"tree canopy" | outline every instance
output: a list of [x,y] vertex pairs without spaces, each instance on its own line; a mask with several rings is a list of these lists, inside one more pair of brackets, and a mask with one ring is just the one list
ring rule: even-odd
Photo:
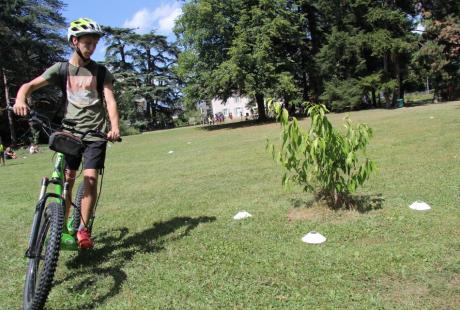
[[171,115],[180,109],[180,82],[175,73],[177,58],[179,51],[174,44],[167,43],[166,37],[151,32],[146,34],[137,34],[133,29],[123,28],[103,27],[107,35],[106,63],[113,72],[116,79],[115,90],[120,113],[123,119],[127,121],[130,125],[142,130],[172,126],[171,121]]
[[[249,97],[251,105],[257,106],[259,118],[265,118],[265,102],[267,98],[278,98],[291,113],[306,101],[326,104],[330,110],[339,111],[371,107],[391,107],[404,98],[406,91],[424,90],[427,83],[433,88],[436,101],[450,100],[460,98],[460,7],[457,0],[413,0],[409,1],[389,0],[241,0],[186,0],[174,30],[178,38],[177,44],[168,42],[167,38],[153,32],[140,34],[134,29],[105,26],[106,57],[104,62],[116,76],[115,90],[121,116],[126,125],[143,130],[172,126],[172,116],[188,108],[193,110],[198,102],[209,102],[215,98],[224,100],[236,95]],[[69,50],[65,36],[65,21],[61,13],[64,3],[60,0],[0,0],[0,66],[3,90],[0,94],[1,109],[5,107],[7,94],[12,98],[21,84],[40,74],[56,61],[62,61]],[[59,91],[44,90],[34,98],[43,97],[50,101],[59,101]],[[3,137],[7,136],[7,113],[0,109],[2,121],[0,127]]]
[[[11,114],[8,121],[5,109],[7,101],[6,95],[13,98],[21,84],[41,74],[44,70],[55,62],[63,59],[67,48],[66,40],[60,31],[65,27],[64,19],[60,12],[65,4],[59,0],[27,0],[0,0],[0,7],[0,55],[0,69],[2,89],[0,93],[0,132],[5,142],[10,135],[6,134],[9,132],[8,124],[12,122]],[[36,95],[39,96],[45,94],[49,98],[57,97],[57,93],[52,90],[46,90]],[[11,130],[11,139],[15,140],[15,132]]]
[[[185,1],[182,15],[177,22],[175,30],[184,51],[179,58],[178,73],[185,83],[184,101],[190,104],[201,100],[226,99],[235,94],[251,97],[259,109],[259,116],[264,117],[264,98],[268,96],[281,99],[287,107],[291,108],[303,101],[324,102],[333,110],[357,109],[364,106],[375,107],[392,107],[398,99],[403,99],[406,91],[420,90],[424,88],[424,81],[429,77],[440,100],[458,98],[458,54],[459,50],[458,31],[459,6],[457,1],[402,1],[384,0],[380,1],[362,0],[337,1],[315,0],[234,0],[228,1],[206,0]],[[420,22],[426,30],[422,35],[415,30]]]

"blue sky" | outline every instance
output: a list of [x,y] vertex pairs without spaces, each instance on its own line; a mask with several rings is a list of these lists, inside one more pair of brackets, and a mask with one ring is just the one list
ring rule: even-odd
[[[129,0],[125,1],[117,0],[106,1],[102,0],[62,0],[66,5],[63,10],[62,13],[68,23],[71,21],[80,17],[88,17],[96,21],[101,24],[114,27],[121,27],[138,28],[137,33],[146,33],[155,29],[155,33],[167,36],[170,41],[176,40],[172,30],[174,21],[181,13],[181,9],[182,1],[169,0]],[[105,51],[104,42],[101,41],[96,50],[92,58],[96,60],[103,60]]]

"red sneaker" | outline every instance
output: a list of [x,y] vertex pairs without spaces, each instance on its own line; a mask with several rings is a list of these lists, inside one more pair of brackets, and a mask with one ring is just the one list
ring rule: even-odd
[[91,239],[91,233],[86,229],[88,228],[84,228],[80,230],[79,230],[76,235],[77,236],[78,246],[82,249],[89,249],[93,248],[94,244],[92,240]]

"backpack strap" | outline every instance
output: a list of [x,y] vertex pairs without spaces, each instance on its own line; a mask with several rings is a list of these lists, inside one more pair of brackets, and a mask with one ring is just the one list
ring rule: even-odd
[[97,89],[99,96],[102,102],[104,96],[103,95],[104,84],[105,80],[106,72],[107,70],[105,66],[98,64],[97,65],[98,69],[97,70],[97,77],[96,75],[97,83]]
[[69,62],[61,62],[60,65],[58,74],[59,78],[59,85],[62,92],[62,101],[65,106],[67,102],[67,91],[66,93],[68,74],[69,66]]
[[69,67],[69,63],[67,62],[60,62],[60,64],[58,72],[58,83],[62,93],[61,102],[61,104],[58,109],[57,109],[53,118],[55,118],[59,117],[59,118],[63,117],[67,108],[67,83]]

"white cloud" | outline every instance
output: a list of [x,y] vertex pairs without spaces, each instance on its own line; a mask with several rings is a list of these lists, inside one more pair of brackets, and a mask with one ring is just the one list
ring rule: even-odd
[[174,26],[174,21],[182,12],[180,5],[176,2],[170,4],[163,4],[153,10],[149,10],[144,8],[136,12],[132,18],[124,22],[123,26],[130,28],[138,28],[136,32],[142,33],[146,33],[152,30],[156,30],[159,34],[168,35],[172,34],[172,29]]
[[154,22],[150,16],[150,12],[146,9],[142,9],[134,14],[134,16],[129,20],[125,21],[123,26],[125,27],[132,28],[139,28],[140,31],[145,32],[147,29],[152,27]]
[[172,32],[173,26],[174,28],[175,21],[182,13],[182,12],[181,8],[176,8],[168,15],[160,19],[158,23],[159,23],[159,31],[168,32]]

